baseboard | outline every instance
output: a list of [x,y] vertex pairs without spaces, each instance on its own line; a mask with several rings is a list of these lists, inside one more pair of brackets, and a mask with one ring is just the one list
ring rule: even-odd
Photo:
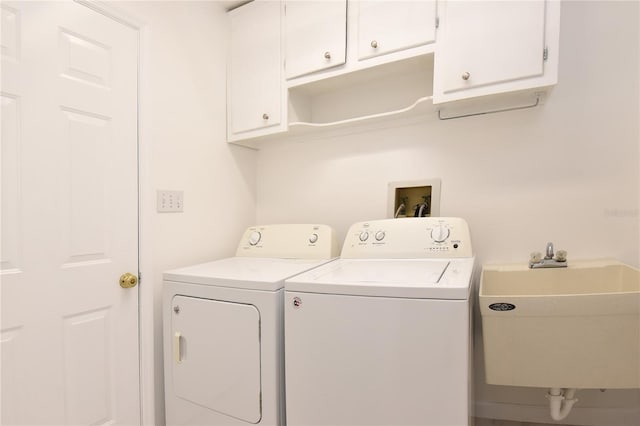
[[548,406],[543,406],[499,403],[486,401],[476,401],[475,406],[475,417],[525,422],[540,423],[559,424],[585,426],[637,426],[640,421],[640,407],[628,408],[602,408],[574,407],[569,415],[565,420],[557,422],[551,419]]

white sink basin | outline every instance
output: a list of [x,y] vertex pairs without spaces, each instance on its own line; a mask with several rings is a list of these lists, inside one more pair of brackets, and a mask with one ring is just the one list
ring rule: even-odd
[[572,261],[567,268],[529,269],[527,265],[488,265],[483,268],[479,295],[482,320],[486,375],[487,384],[520,386],[574,388],[640,388],[640,270],[613,260]]

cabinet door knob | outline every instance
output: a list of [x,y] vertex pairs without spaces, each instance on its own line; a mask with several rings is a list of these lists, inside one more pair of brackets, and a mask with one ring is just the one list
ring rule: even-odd
[[376,48],[378,47],[378,44],[376,40],[372,40],[374,41],[371,41],[371,47],[375,49]]
[[262,118],[264,119],[262,120],[267,120],[269,119],[269,115],[267,113],[263,113]]
[[326,59],[330,59],[331,57],[330,51],[329,53],[328,51],[324,53],[324,58]]
[[462,79],[466,81],[467,79],[468,81],[470,77],[470,73],[468,72],[464,72],[462,75]]

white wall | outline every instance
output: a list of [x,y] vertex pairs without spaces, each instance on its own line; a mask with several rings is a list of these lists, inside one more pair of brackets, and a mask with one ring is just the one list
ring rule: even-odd
[[[442,178],[441,216],[463,216],[470,224],[478,266],[490,262],[526,262],[531,251],[543,251],[547,241],[554,241],[556,249],[567,249],[570,259],[612,257],[636,266],[640,265],[639,232],[639,74],[639,2],[563,2],[559,82],[544,105],[535,109],[442,122],[432,117],[423,123],[301,143],[271,142],[258,153],[258,222],[319,222],[334,226],[342,238],[352,222],[385,217],[388,181]],[[547,403],[542,390],[509,389],[484,385],[481,367],[481,351],[476,349],[476,397],[487,414],[509,417],[508,410],[494,410],[494,401],[541,406]],[[608,407],[637,408],[638,391],[582,391],[577,407]],[[571,421],[588,425],[603,419],[588,413],[581,416],[573,414]],[[538,420],[531,414],[515,414],[525,420]],[[623,410],[615,410],[621,418],[629,414]]]
[[[226,49],[228,32],[226,16],[220,3],[173,1],[168,2],[116,2],[115,6],[134,16],[143,23],[141,88],[142,236],[142,278],[141,287],[143,336],[142,370],[152,373],[143,378],[146,424],[164,424],[161,303],[162,297],[162,270],[228,256],[235,252],[237,240],[246,227],[255,223],[255,151],[228,145],[226,139]],[[159,189],[184,191],[184,213],[155,213],[155,192]],[[145,345],[155,348],[153,355],[145,350]],[[155,410],[148,411],[154,403]]]

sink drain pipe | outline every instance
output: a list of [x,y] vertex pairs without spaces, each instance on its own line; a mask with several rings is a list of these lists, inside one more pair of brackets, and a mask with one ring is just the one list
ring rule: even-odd
[[565,419],[570,412],[573,406],[579,399],[574,398],[577,389],[573,388],[566,389],[556,388],[550,388],[547,398],[549,399],[550,405],[550,414],[553,420],[558,421]]

